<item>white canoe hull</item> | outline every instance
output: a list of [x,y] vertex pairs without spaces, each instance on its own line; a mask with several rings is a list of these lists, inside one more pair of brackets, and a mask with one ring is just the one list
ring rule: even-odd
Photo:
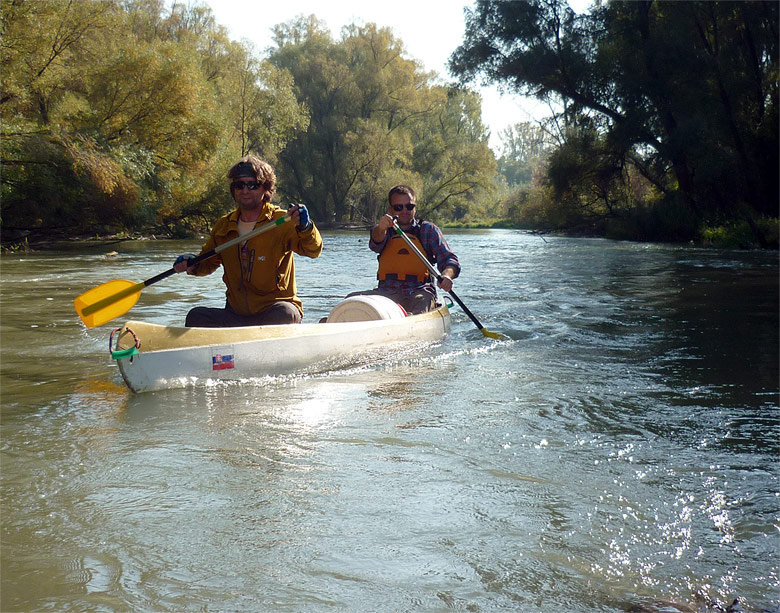
[[402,318],[352,322],[265,326],[248,328],[180,328],[130,321],[125,324],[119,334],[118,349],[127,349],[135,343],[134,335],[141,344],[135,356],[117,359],[118,366],[125,383],[134,393],[184,387],[206,381],[221,380],[247,380],[286,374],[319,372],[353,364],[371,354],[403,344],[441,341],[450,332],[450,313],[445,305],[434,311]]

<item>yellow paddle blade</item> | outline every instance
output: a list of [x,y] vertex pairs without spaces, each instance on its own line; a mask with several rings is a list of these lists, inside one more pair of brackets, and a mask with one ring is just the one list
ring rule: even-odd
[[146,286],[142,283],[136,283],[126,280],[114,280],[103,284],[84,293],[74,300],[74,307],[82,322],[89,328],[101,325],[129,311],[137,301],[141,291]]
[[498,340],[509,340],[509,337],[503,334],[495,332],[489,331],[485,328],[481,328],[481,331],[484,337],[490,338]]

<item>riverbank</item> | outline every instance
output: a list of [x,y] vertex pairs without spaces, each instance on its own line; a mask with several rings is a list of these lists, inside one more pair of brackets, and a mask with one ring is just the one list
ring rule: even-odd
[[[127,232],[120,232],[108,234],[80,234],[72,235],[56,229],[10,230],[3,228],[0,237],[0,254],[6,254],[35,251],[48,251],[65,249],[102,248],[128,241],[165,240],[180,240],[184,239],[205,240],[207,235],[194,233],[181,236],[174,236],[147,231]],[[675,244],[703,248],[746,250],[779,250],[778,231],[766,233],[769,238],[765,246],[758,245],[749,238],[749,233],[741,226],[723,227],[705,231],[700,239],[695,241],[650,241],[639,238],[606,236],[597,232],[549,230],[532,229],[499,223],[490,225],[472,224],[444,225],[439,226],[445,231],[492,229],[513,230],[537,236],[543,240],[547,237],[552,236],[575,238],[607,238],[639,243]],[[344,223],[317,223],[318,229],[329,231],[369,231],[370,224]]]
[[[172,236],[168,233],[159,233],[147,230],[99,234],[71,233],[55,229],[10,229],[2,228],[0,235],[0,254],[34,251],[47,251],[61,249],[103,247],[127,241],[202,239],[206,239],[206,233],[191,233],[179,236]],[[319,230],[367,231],[371,227],[367,224],[345,223],[331,223],[327,224],[317,223]]]

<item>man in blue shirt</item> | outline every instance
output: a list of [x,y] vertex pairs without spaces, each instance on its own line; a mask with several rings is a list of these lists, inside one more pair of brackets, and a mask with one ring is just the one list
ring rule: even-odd
[[394,216],[399,226],[415,244],[440,271],[441,278],[437,285],[446,292],[452,289],[453,281],[461,272],[457,256],[452,252],[438,227],[433,223],[416,219],[416,196],[412,188],[404,185],[398,185],[390,189],[388,211],[372,229],[369,244],[370,249],[379,254],[378,287],[374,290],[358,293],[383,295],[398,303],[409,313],[421,313],[431,310],[435,307],[437,295],[434,281],[425,265],[393,229]]

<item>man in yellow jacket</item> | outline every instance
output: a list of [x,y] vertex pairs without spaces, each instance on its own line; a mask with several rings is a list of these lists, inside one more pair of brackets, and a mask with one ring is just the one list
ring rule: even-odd
[[318,257],[322,250],[322,237],[312,221],[305,205],[293,205],[288,212],[270,203],[276,191],[276,178],[273,168],[266,162],[251,155],[243,158],[228,171],[231,194],[239,207],[217,221],[200,253],[204,253],[232,239],[250,232],[257,226],[268,223],[290,213],[292,223],[287,222],[268,232],[260,234],[223,251],[195,266],[188,266],[189,254],[179,256],[174,265],[175,271],[201,276],[210,274],[222,265],[227,298],[225,308],[196,307],[188,312],[185,325],[189,327],[224,327],[300,323],[303,315],[302,303],[297,295],[293,253],[312,258]]

